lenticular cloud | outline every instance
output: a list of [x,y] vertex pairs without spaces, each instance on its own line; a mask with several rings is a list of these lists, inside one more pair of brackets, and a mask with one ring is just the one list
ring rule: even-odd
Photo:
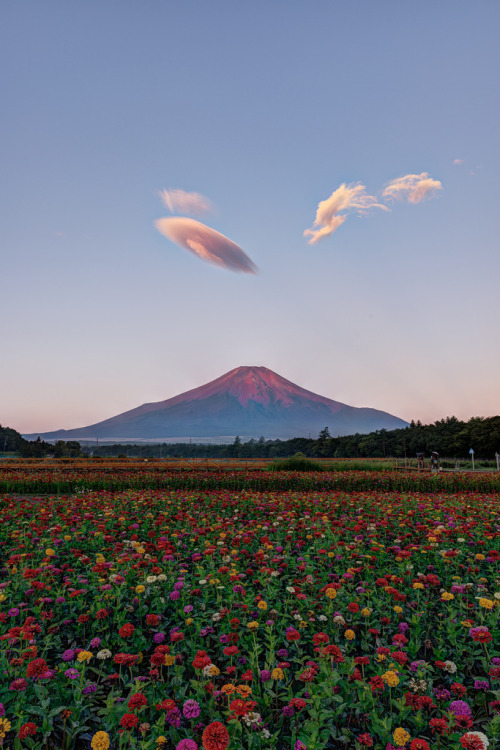
[[213,206],[210,200],[201,194],[196,192],[189,192],[179,189],[163,189],[160,193],[160,197],[171,213],[178,213],[198,215],[202,215],[212,211]]
[[408,174],[392,181],[383,191],[383,197],[387,199],[406,200],[410,203],[417,204],[438,190],[442,190],[442,184],[440,181],[430,177],[429,173],[423,172],[420,174]]
[[176,244],[195,254],[204,261],[235,272],[256,273],[258,268],[238,245],[217,231],[196,220],[183,217],[172,217],[156,220],[155,225],[159,232]]

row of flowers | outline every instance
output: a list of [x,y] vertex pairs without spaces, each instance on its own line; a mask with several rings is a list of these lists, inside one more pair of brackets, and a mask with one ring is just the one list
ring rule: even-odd
[[0,593],[0,667],[5,675],[0,688],[0,741],[11,747],[108,749],[172,747],[178,750],[260,748],[307,750],[373,747],[379,749],[492,748],[500,734],[499,581],[500,497],[473,492],[451,493],[330,492],[128,491],[49,497],[2,497]]

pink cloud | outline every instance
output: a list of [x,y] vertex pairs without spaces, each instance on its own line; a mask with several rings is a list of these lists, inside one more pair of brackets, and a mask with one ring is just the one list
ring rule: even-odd
[[437,191],[442,189],[442,183],[438,180],[431,178],[428,173],[423,172],[419,175],[413,174],[408,174],[402,177],[397,178],[388,184],[382,193],[384,199],[406,200],[410,203],[417,204]]
[[346,184],[342,183],[329,197],[318,204],[315,221],[312,228],[306,229],[303,233],[305,237],[309,237],[308,243],[313,244],[334,233],[346,219],[348,214],[353,212],[359,215],[367,214],[369,210],[376,208],[388,211],[388,207],[378,202],[376,197],[368,194],[364,185],[357,183]]
[[176,244],[191,252],[207,262],[232,271],[247,273],[257,273],[257,267],[238,245],[217,231],[196,220],[183,217],[173,217],[156,220],[155,225],[159,232]]
[[204,196],[196,192],[189,192],[178,189],[172,189],[170,190],[164,189],[159,193],[163,202],[172,213],[178,213],[198,215],[202,215],[212,211],[213,207],[211,201]]

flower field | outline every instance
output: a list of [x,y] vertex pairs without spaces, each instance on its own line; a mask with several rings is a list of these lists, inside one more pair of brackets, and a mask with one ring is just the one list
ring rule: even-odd
[[[172,478],[167,488],[98,489],[109,478],[93,477],[95,492],[81,487],[76,494],[36,496],[47,477],[2,479],[19,483],[9,489],[25,495],[1,494],[0,562],[0,743],[9,748],[71,749],[172,748],[176,750],[329,749],[482,750],[498,746],[500,735],[500,495],[492,480],[486,489],[469,477],[409,477],[401,475],[274,476],[262,474],[243,477],[209,475]],[[451,480],[463,482],[458,491]]]

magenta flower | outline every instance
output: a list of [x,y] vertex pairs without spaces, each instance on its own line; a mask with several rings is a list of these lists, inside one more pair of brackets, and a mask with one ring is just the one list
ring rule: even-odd
[[197,718],[200,714],[201,710],[199,704],[195,699],[189,699],[184,702],[183,708],[183,713],[186,718],[190,719]]

